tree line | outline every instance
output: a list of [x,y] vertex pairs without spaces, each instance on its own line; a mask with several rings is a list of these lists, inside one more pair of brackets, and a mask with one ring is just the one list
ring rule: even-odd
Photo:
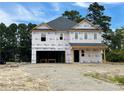
[[5,59],[7,61],[18,61],[22,62],[20,61],[30,62],[31,60],[31,30],[37,25],[35,24],[30,23],[27,25],[23,23],[21,24],[16,25],[18,24],[13,23],[8,26],[7,26],[3,23],[1,23],[0,26],[0,53],[1,57]]
[[[62,16],[74,21],[78,22],[78,23],[85,18],[94,24],[100,26],[103,31],[103,36],[104,40],[103,43],[105,43],[108,47],[106,50],[106,57],[108,61],[116,62],[117,60],[118,62],[123,61],[124,63],[124,28],[116,29],[116,31],[112,31],[112,29],[110,29],[111,23],[110,25],[111,19],[111,17],[104,14],[105,9],[104,6],[100,5],[96,2],[93,3],[88,6],[88,11],[87,15],[83,17],[80,13],[80,12],[75,10],[65,11],[62,15]],[[37,25],[32,23],[26,24],[22,23],[17,25],[18,24],[13,23],[8,26],[7,26],[3,23],[1,23],[0,26],[0,55],[7,61],[20,61],[30,62],[31,60],[31,30]]]

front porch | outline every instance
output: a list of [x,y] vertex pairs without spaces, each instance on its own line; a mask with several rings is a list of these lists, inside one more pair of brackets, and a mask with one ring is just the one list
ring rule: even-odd
[[72,50],[71,48],[72,54],[72,58],[73,62],[78,63],[100,63],[105,62],[106,58],[105,60],[105,55],[104,51],[106,46],[100,45],[96,45],[98,46],[93,45],[89,46],[88,44],[88,46],[84,45],[86,46],[82,45],[81,47],[81,43],[79,47],[77,43],[76,45],[72,45]]
[[73,62],[86,63],[101,63],[103,61],[102,58],[102,50],[98,49],[73,49],[72,53],[73,51]]

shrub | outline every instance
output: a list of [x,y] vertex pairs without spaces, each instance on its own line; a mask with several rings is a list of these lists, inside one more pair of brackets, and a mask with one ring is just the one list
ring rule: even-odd
[[108,61],[115,62],[124,62],[124,50],[114,50],[110,51],[107,51],[106,54],[106,58]]

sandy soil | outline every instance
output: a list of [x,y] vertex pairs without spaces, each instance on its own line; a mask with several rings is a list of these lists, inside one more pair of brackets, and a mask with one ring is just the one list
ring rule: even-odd
[[0,64],[0,91],[9,91],[13,90],[14,91],[19,90],[17,91],[22,90],[47,90],[49,89],[48,84],[46,79],[34,78],[33,78],[31,74],[23,71],[20,69],[18,68],[20,67],[14,67],[16,66],[12,67],[3,65],[1,66]]
[[84,90],[88,90],[90,91],[95,90],[99,91],[113,90],[111,91],[123,90],[120,86],[112,83],[101,81],[103,80],[98,80],[94,78],[88,77],[83,74],[91,72],[105,73],[108,73],[114,75],[124,75],[124,64],[27,64],[23,65],[0,65],[0,90],[55,90],[59,91],[78,90],[76,91]]
[[34,77],[42,79],[46,78],[48,81],[50,89],[49,90],[65,91],[66,90],[78,90],[96,90],[101,91],[112,90],[116,91],[117,90],[123,90],[120,87],[120,86],[107,82],[101,81],[103,80],[98,80],[94,78],[84,76],[85,73],[93,72],[106,73],[111,73],[112,75],[119,74],[124,75],[124,65],[120,65],[104,64],[30,64],[32,65],[23,66],[22,69],[26,72],[27,72],[33,75]]

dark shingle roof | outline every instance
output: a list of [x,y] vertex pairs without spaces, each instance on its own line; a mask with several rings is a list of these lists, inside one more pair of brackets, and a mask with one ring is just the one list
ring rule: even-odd
[[71,46],[106,46],[102,43],[70,43]]
[[56,18],[56,19],[49,22],[47,24],[54,29],[59,31],[68,30],[72,27],[77,24],[77,23],[66,18],[62,17],[60,17]]

